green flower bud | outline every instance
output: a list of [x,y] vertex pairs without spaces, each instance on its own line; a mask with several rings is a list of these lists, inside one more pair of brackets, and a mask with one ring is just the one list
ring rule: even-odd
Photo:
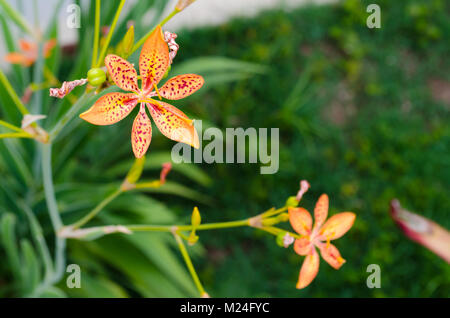
[[104,83],[106,79],[106,75],[104,71],[100,68],[93,68],[88,71],[87,75],[89,83],[93,86],[99,86]]

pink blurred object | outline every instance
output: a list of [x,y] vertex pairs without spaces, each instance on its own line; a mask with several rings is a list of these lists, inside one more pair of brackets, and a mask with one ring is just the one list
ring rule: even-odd
[[424,246],[439,256],[450,264],[450,232],[436,223],[424,217],[406,210],[401,207],[400,203],[396,198],[390,202],[391,208],[391,216],[397,224],[403,231],[408,238]]
[[160,183],[161,185],[165,183],[166,181],[167,174],[169,173],[172,167],[172,164],[169,162],[165,162],[167,163],[163,163],[162,168],[160,175]]

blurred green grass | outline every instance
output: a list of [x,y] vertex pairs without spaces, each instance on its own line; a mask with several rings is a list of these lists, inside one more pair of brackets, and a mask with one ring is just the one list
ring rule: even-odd
[[[448,264],[424,248],[408,240],[394,225],[389,215],[389,200],[398,197],[404,206],[449,228],[450,151],[449,98],[450,87],[449,62],[450,6],[446,1],[380,1],[382,29],[368,29],[365,25],[367,1],[343,1],[336,5],[307,7],[287,12],[267,12],[253,19],[236,19],[222,26],[180,33],[179,40],[182,49],[177,59],[185,59],[201,55],[223,55],[269,66],[269,73],[208,91],[193,107],[200,117],[210,119],[217,127],[280,127],[280,171],[273,175],[260,175],[258,165],[204,165],[204,169],[215,179],[209,195],[217,200],[213,207],[203,211],[205,219],[226,220],[251,216],[272,206],[280,206],[289,195],[295,194],[300,179],[308,179],[312,186],[301,203],[311,211],[320,193],[328,193],[331,201],[330,212],[353,211],[357,214],[356,224],[348,234],[335,242],[347,263],[337,272],[322,260],[318,278],[306,290],[298,291],[294,288],[302,259],[291,250],[280,249],[270,236],[247,229],[202,233],[201,238],[207,249],[207,256],[202,262],[201,276],[213,296],[332,297],[450,297],[450,270]],[[381,268],[381,289],[366,288],[366,269],[369,264],[379,264]]]

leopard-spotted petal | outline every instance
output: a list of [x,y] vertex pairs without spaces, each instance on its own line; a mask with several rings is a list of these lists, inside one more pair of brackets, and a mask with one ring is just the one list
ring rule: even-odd
[[137,99],[135,94],[129,93],[116,93],[109,93],[105,95],[98,99],[92,107],[88,110],[80,115],[81,118],[93,124],[98,125],[110,125],[116,123],[126,117],[130,113],[137,103]]
[[133,152],[136,158],[140,158],[144,156],[150,144],[152,135],[152,131],[150,119],[147,115],[145,109],[145,105],[141,104],[140,110],[134,121],[132,129],[131,139]]
[[135,69],[131,63],[124,59],[116,55],[110,54],[105,57],[105,64],[111,77],[116,85],[122,89],[128,91],[138,92],[139,90],[137,79],[137,73]]
[[159,90],[160,95],[166,99],[175,100],[181,99],[188,96],[192,94],[202,87],[204,83],[204,80],[202,76],[194,74],[185,74],[176,76],[168,80]]
[[323,243],[319,248],[323,259],[331,266],[336,269],[339,269],[345,262],[345,261],[341,256],[340,252],[339,251],[333,244],[329,243]]
[[147,91],[153,88],[154,85],[158,84],[164,75],[170,63],[168,44],[165,42],[161,27],[158,25],[145,42],[142,48],[139,60],[139,69],[142,82],[142,90]]
[[146,104],[156,125],[163,135],[172,140],[188,144],[195,148],[199,148],[199,138],[192,121],[181,111],[175,107],[165,102],[152,100],[152,102]]

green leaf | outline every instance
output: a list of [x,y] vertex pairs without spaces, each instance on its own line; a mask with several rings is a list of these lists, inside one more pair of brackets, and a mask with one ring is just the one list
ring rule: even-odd
[[21,269],[23,277],[24,292],[29,292],[35,289],[41,279],[40,270],[40,264],[33,247],[27,239],[21,240],[22,260],[22,264]]

